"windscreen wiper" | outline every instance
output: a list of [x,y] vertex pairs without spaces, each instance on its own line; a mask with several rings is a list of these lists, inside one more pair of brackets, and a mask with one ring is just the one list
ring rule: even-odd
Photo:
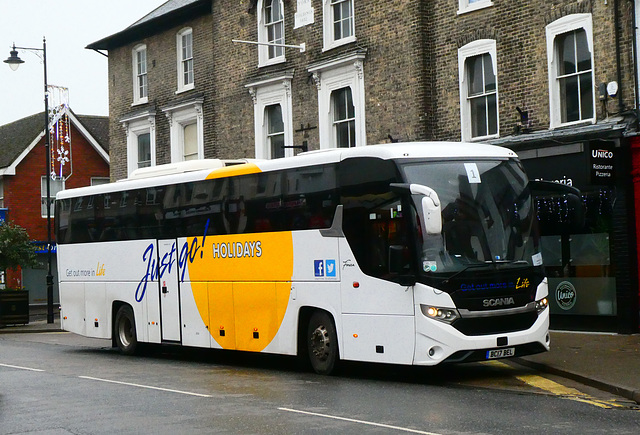
[[485,267],[488,265],[492,264],[492,262],[486,262],[484,263],[478,263],[470,264],[466,266],[462,269],[456,272],[452,275],[444,280],[441,284],[446,284],[451,280],[457,276],[465,272],[470,269],[476,268]]

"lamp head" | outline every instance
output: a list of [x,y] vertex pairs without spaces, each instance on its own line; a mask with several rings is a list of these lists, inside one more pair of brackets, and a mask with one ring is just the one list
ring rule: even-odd
[[10,51],[10,56],[3,62],[8,64],[12,70],[16,71],[20,64],[24,63],[24,61],[18,57],[18,53],[16,49],[15,48],[15,43],[13,46],[13,50]]

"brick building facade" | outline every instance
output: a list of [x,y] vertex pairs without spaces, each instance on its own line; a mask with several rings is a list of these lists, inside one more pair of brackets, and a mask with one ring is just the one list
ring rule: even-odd
[[[636,135],[637,84],[635,77],[633,1],[562,0],[513,2],[494,0],[422,1],[400,0],[171,0],[126,29],[89,45],[91,49],[108,50],[112,179],[123,179],[138,167],[196,158],[270,158],[293,155],[303,148],[316,149],[400,141],[435,140],[463,140],[488,142],[516,149],[533,178],[570,183],[582,191],[582,202],[588,205],[585,223],[569,229],[559,214],[543,216],[544,253],[548,255],[552,292],[561,285],[573,287],[577,299],[552,303],[556,320],[573,324],[576,319],[599,328],[629,332],[638,330],[638,289],[634,189],[631,180],[631,137]],[[612,165],[600,163],[590,155],[602,151],[615,157]],[[562,208],[562,198],[539,197],[540,204]],[[591,170],[595,165],[612,167],[605,181]],[[599,256],[586,255],[589,244],[604,245]],[[258,45],[233,40],[287,44],[301,48]]]
[[[7,287],[24,287],[30,291],[30,303],[35,304],[47,303],[46,287],[47,259],[47,222],[44,201],[46,197],[45,178],[49,176],[45,167],[46,156],[45,139],[42,129],[44,114],[40,113],[0,127],[0,208],[4,208],[8,220],[24,228],[37,246],[40,268],[7,271],[5,279]],[[70,151],[71,165],[67,162],[63,170],[66,180],[50,180],[51,197],[61,188],[69,189],[109,181],[108,130],[108,117],[75,115],[69,111],[69,135],[71,142],[66,149]],[[55,236],[52,225],[52,235],[53,249],[55,253]],[[55,256],[52,270],[55,278],[56,273]],[[53,295],[57,302],[57,284]],[[51,170],[59,170],[57,163]],[[52,224],[55,216],[52,212]]]
[[[373,7],[367,2],[355,2],[353,11],[355,36],[353,42],[326,49],[323,39],[323,1],[312,1],[314,22],[295,28],[296,2],[283,1],[285,42],[290,45],[305,44],[305,52],[286,47],[282,61],[259,66],[258,46],[231,42],[237,40],[257,41],[259,29],[257,22],[263,1],[189,1],[190,12],[168,9],[167,17],[156,11],[123,31],[91,44],[89,48],[108,50],[112,161],[112,174],[115,179],[126,178],[127,127],[140,115],[153,117],[155,144],[169,144],[171,136],[168,111],[176,105],[199,101],[203,120],[203,156],[211,158],[253,158],[257,156],[255,133],[255,106],[274,86],[276,93],[286,93],[291,105],[286,123],[291,129],[285,133],[287,146],[302,146],[305,141],[309,149],[320,149],[318,99],[322,92],[323,78],[343,68],[346,81],[361,81],[360,90],[361,107],[355,107],[363,133],[357,145],[387,142],[392,140],[411,141],[430,138],[435,116],[430,97],[432,79],[427,72],[428,51],[422,41],[426,23],[423,17],[427,8],[423,3],[405,0],[395,2],[402,13],[389,17],[386,3]],[[194,88],[185,92],[176,92],[176,34],[185,27],[191,28],[193,36]],[[139,105],[133,103],[132,54],[139,45],[146,45],[148,76],[148,101]],[[154,164],[169,163],[171,159],[167,146],[156,145]],[[145,26],[162,18],[165,26]]]

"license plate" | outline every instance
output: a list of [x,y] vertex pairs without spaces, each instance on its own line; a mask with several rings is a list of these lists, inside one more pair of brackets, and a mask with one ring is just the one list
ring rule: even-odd
[[511,347],[511,348],[496,349],[487,351],[486,355],[486,359],[493,359],[509,357],[513,357],[515,354],[515,348]]

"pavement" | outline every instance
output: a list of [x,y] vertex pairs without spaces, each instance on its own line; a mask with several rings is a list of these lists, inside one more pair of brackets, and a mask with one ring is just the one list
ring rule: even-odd
[[[634,401],[640,404],[640,334],[625,335],[612,333],[579,332],[551,330],[551,350],[545,353],[523,357],[516,357],[512,361],[543,372],[570,379],[581,383]],[[58,306],[54,307],[54,323],[47,323],[47,307],[35,306],[30,308],[30,322],[25,325],[0,325],[0,334],[61,332]]]

